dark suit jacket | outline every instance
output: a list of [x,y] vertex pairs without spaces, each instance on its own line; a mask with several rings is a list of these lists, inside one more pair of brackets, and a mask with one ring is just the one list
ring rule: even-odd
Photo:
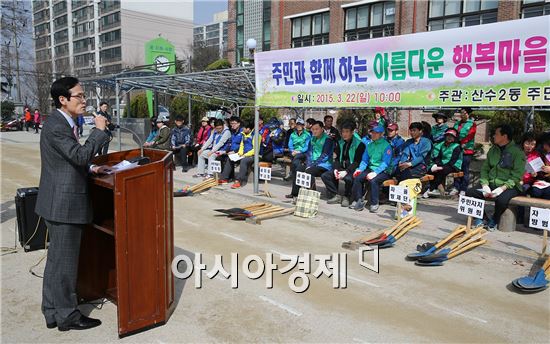
[[91,223],[93,214],[88,194],[88,186],[87,179],[89,166],[93,158],[99,151],[103,144],[108,141],[108,136],[101,130],[93,129],[84,145],[80,144],[75,137],[69,124],[63,115],[55,109],[49,116],[42,129],[40,139],[41,165],[41,176],[35,212],[46,220],[63,223],[82,224]]

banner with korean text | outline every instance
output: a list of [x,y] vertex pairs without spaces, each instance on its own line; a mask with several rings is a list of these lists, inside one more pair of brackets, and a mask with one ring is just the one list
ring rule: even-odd
[[255,55],[256,93],[256,105],[286,107],[360,107],[389,106],[393,107],[472,106],[550,106],[550,57],[549,53],[550,15],[532,18],[469,27],[308,47],[260,52]]

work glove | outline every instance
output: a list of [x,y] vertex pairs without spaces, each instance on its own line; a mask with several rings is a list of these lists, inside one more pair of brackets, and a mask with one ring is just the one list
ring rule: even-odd
[[501,187],[498,187],[492,191],[492,196],[496,198],[497,197],[505,190]]
[[367,180],[371,180],[375,178],[377,175],[377,173],[373,172],[371,172],[367,174]]
[[340,171],[339,174],[340,179],[342,179],[346,177],[348,172],[346,171]]
[[353,178],[356,178],[359,174],[363,173],[359,170],[356,170],[353,174]]
[[431,167],[431,171],[434,172],[436,172],[442,170],[443,168],[438,166],[435,164]]
[[483,185],[482,188],[482,192],[484,197],[487,197],[491,195],[491,190],[489,186],[487,185]]

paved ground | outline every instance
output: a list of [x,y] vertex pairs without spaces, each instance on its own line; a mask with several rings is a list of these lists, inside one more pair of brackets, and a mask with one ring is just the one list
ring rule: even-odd
[[[465,220],[455,213],[452,201],[430,200],[419,205],[419,215],[425,223],[401,239],[394,248],[381,251],[379,275],[358,265],[357,253],[339,248],[341,243],[392,223],[390,206],[383,206],[379,214],[361,213],[322,203],[319,216],[309,220],[293,217],[270,220],[259,226],[215,217],[212,209],[249,203],[252,196],[250,184],[242,190],[228,190],[227,186],[192,197],[174,199],[175,246],[177,254],[201,253],[209,271],[217,254],[222,254],[228,271],[231,252],[239,252],[240,262],[246,255],[274,253],[276,264],[282,264],[279,254],[330,254],[334,252],[348,252],[348,284],[346,289],[332,289],[332,280],[325,276],[310,278],[310,289],[302,294],[293,293],[287,285],[289,276],[274,272],[274,289],[265,289],[265,277],[253,281],[239,274],[239,289],[232,289],[230,281],[217,277],[210,279],[204,276],[202,289],[195,289],[192,281],[177,280],[177,307],[169,322],[164,326],[118,341],[116,327],[116,306],[107,302],[100,311],[88,305],[82,307],[103,321],[103,326],[88,331],[63,333],[45,328],[40,312],[41,280],[27,271],[43,256],[43,252],[2,254],[1,334],[3,342],[215,342],[530,342],[547,342],[550,337],[550,291],[525,296],[509,290],[509,281],[527,273],[541,243],[540,234],[533,232],[489,233],[489,244],[459,257],[439,268],[419,268],[403,257],[427,238],[438,238]],[[38,135],[27,133],[1,133],[0,137],[2,185],[1,194],[2,247],[13,247],[15,224],[14,196],[16,188],[38,185],[39,175]],[[274,202],[282,202],[288,186],[275,180],[269,190],[276,195]],[[176,188],[193,181],[190,175],[176,171]],[[42,274],[43,261],[34,271]],[[312,271],[319,265],[312,262]]]

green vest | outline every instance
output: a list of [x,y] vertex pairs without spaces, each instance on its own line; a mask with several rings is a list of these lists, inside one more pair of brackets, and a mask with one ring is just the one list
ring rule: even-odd
[[[353,135],[352,138],[351,143],[348,154],[350,162],[350,164],[354,162],[355,154],[357,147],[361,144],[361,140],[359,136]],[[339,159],[341,164],[343,164],[344,149],[345,141],[341,138],[338,143],[339,143],[340,151],[340,155]]]
[[[469,119],[465,122],[467,123],[462,124],[461,121],[456,122],[454,126],[454,129],[458,131],[460,141],[465,138],[468,134],[468,133],[474,124],[474,123],[473,119]],[[474,141],[475,137],[473,138],[464,144],[463,150],[466,151],[466,150],[473,151],[474,149]],[[462,126],[459,131],[459,129],[458,129],[461,124]]]
[[[314,161],[318,159],[322,153],[323,151],[323,147],[328,137],[328,135],[327,134],[323,132],[322,136],[319,138],[312,136],[311,140],[312,152],[311,159]],[[328,160],[332,162],[332,156],[330,156]]]
[[298,135],[296,130],[293,131],[291,135],[294,150],[301,151],[304,146],[306,143],[307,138],[312,135],[309,132],[304,129],[300,135]]
[[[435,144],[434,148],[432,152],[432,162],[431,166],[433,166],[433,162],[436,157],[441,156],[441,164],[445,165],[450,162],[453,152],[456,148],[460,146],[458,143],[452,143],[447,146],[444,141],[439,143]],[[460,170],[462,165],[462,152],[459,157],[453,166],[458,170]]]
[[[370,143],[366,148],[369,158],[369,168],[373,170],[379,167],[382,163],[382,159],[386,151],[391,148],[389,142],[383,138],[377,140]],[[390,163],[385,171],[389,170],[391,164]]]

